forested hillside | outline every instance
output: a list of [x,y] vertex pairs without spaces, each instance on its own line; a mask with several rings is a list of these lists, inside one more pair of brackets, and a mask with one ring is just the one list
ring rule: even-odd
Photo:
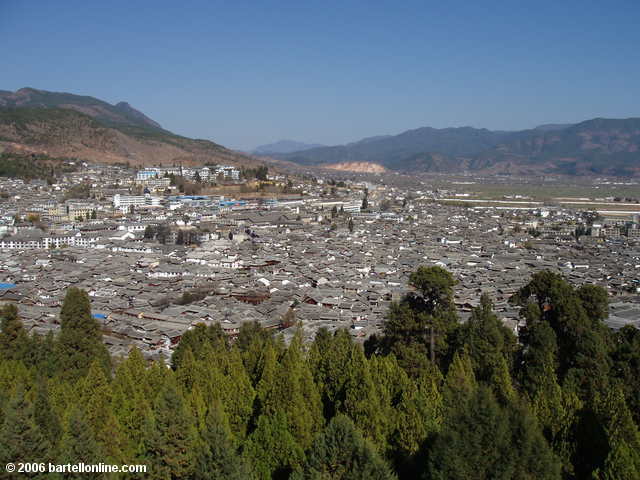
[[91,316],[89,298],[81,289],[69,288],[60,313],[60,332],[43,338],[27,335],[14,305],[3,307],[0,337],[0,462],[41,461],[148,465],[149,471],[140,478],[165,479],[418,479],[640,479],[640,331],[630,327],[614,333],[602,323],[607,314],[607,292],[591,285],[574,288],[555,272],[536,273],[511,301],[520,304],[527,326],[518,339],[498,320],[486,295],[467,323],[459,324],[453,302],[454,278],[440,267],[420,267],[411,277],[413,292],[390,308],[383,335],[359,346],[344,329],[333,334],[321,329],[312,344],[305,345],[297,334],[289,345],[254,324],[244,324],[238,338],[231,343],[217,326],[199,326],[184,334],[168,368],[163,364],[147,365],[139,351],[133,350],[127,359],[110,358],[102,342],[99,324]]

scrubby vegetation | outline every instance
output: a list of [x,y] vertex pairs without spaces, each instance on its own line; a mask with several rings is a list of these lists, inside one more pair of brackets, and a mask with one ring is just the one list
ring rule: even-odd
[[29,180],[40,179],[47,180],[52,182],[63,174],[75,171],[77,167],[70,160],[58,159],[54,159],[44,155],[21,155],[10,153],[2,153],[0,156],[0,176]]

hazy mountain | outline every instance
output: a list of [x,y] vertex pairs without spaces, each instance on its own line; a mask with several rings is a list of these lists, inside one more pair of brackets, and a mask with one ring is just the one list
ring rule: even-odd
[[310,165],[329,163],[358,162],[367,162],[378,163],[388,168],[397,169],[399,162],[410,156],[424,152],[438,152],[450,155],[468,155],[485,150],[494,146],[505,140],[508,134],[504,132],[494,132],[484,129],[477,129],[469,127],[438,129],[424,127],[414,130],[410,130],[395,136],[380,136],[341,146],[316,148],[300,152],[295,152],[281,157],[301,164]]
[[359,144],[361,145],[391,137],[393,135],[378,135],[376,136],[368,137],[357,141],[346,144],[348,146]]
[[549,124],[528,130],[509,132],[466,127],[437,129],[426,127],[410,130],[394,136],[384,136],[340,146],[318,148],[288,154],[280,157],[303,165],[317,165],[352,162],[372,162],[392,170],[412,172],[419,171],[447,172],[478,171],[501,173],[524,173],[533,174],[544,173],[631,175],[640,174],[640,119],[636,118],[622,120],[598,118],[573,125]]
[[545,125],[540,125],[534,128],[534,130],[545,131],[550,131],[563,130],[575,124],[543,124]]
[[281,154],[285,154],[297,151],[301,151],[324,146],[320,144],[308,144],[291,140],[282,140],[269,144],[258,146],[253,150],[253,154],[258,155]]
[[0,91],[0,150],[5,152],[46,154],[51,157],[69,157],[108,163],[153,164],[169,164],[179,162],[186,164],[221,163],[234,164],[257,164],[254,159],[207,140],[192,139],[174,134],[161,128],[159,124],[124,102],[113,105],[92,97],[24,88],[14,92]]

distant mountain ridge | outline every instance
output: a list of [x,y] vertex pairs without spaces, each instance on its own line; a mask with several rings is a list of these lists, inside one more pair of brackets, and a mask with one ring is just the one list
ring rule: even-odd
[[285,139],[269,144],[258,146],[252,151],[256,155],[285,154],[297,151],[302,151],[314,148],[325,147],[321,144],[311,144]]
[[241,165],[255,165],[260,162],[251,157],[228,149],[211,141],[184,137],[165,130],[159,124],[124,101],[113,105],[93,97],[25,88],[14,92],[0,91],[0,152],[23,154],[28,153],[45,154],[52,157],[76,158],[105,163],[129,163],[135,165],[183,163],[190,164],[219,163]]
[[533,174],[548,173],[578,175],[640,176],[640,118],[618,119],[597,118],[574,124],[550,124],[523,131],[494,131],[469,127],[435,129],[428,126],[407,131],[398,135],[374,137],[345,145],[310,149],[279,156],[279,158],[310,166],[321,166],[325,164],[370,162],[392,170],[408,172],[475,172],[517,174]]
[[26,87],[13,92],[0,91],[0,107],[29,108],[50,108],[54,107],[74,110],[86,114],[99,121],[114,125],[129,125],[162,129],[160,125],[139,111],[130,106],[127,102],[120,102],[114,105],[90,96],[82,96],[68,93],[52,92]]

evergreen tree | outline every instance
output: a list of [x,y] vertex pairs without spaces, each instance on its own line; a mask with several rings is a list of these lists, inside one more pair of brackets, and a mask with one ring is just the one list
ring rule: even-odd
[[401,302],[391,304],[384,326],[384,335],[377,349],[383,353],[394,353],[403,367],[415,378],[423,368],[428,368],[425,363],[426,352],[432,361],[441,361],[447,350],[447,337],[457,326],[457,317],[453,300],[453,288],[456,282],[448,271],[440,267],[430,267],[420,266],[410,277],[409,285],[415,290],[404,297]]
[[256,429],[248,438],[244,450],[244,455],[251,467],[254,476],[259,480],[282,480],[287,479],[292,471],[300,468],[304,460],[304,453],[302,448],[298,445],[289,429],[286,416],[283,412],[279,411],[272,415],[261,415],[258,420]]
[[18,310],[15,304],[8,304],[0,309],[0,319],[1,323],[0,336],[0,358],[7,360],[25,360],[29,353],[29,340],[18,315]]
[[[59,463],[69,463],[73,464],[77,463],[94,464],[104,462],[105,458],[104,453],[95,438],[91,429],[85,420],[81,408],[76,405],[71,405],[69,411],[67,412],[63,435],[61,439],[60,446]],[[69,478],[74,476],[70,473]]]
[[604,466],[593,474],[596,479],[627,480],[640,478],[640,434],[632,419],[631,414],[626,404],[623,391],[618,385],[614,385],[606,393],[599,407],[604,420],[609,452],[604,460]]
[[112,405],[112,390],[99,363],[95,361],[90,368],[88,374],[80,383],[80,401],[84,418],[105,455],[105,459],[113,463],[121,463],[124,459],[125,453],[127,448],[125,439],[122,433],[122,429],[114,413]]
[[516,349],[516,339],[512,332],[506,328],[493,312],[493,306],[489,297],[484,293],[480,300],[480,305],[473,309],[471,317],[457,332],[457,343],[462,345],[466,346],[473,364],[476,378],[482,381],[489,381],[500,375],[504,376],[504,372],[496,371],[506,367],[508,377],[513,361],[513,355]]
[[311,372],[302,351],[302,342],[300,329],[298,330],[288,349],[284,353],[281,362],[275,366],[275,370],[271,383],[261,382],[260,389],[262,413],[271,414],[281,410],[287,417],[289,427],[299,445],[304,449],[309,447],[316,432],[320,430],[323,423],[320,396],[314,383]]
[[[524,407],[513,405],[501,407],[487,387],[481,385],[467,401],[460,401],[450,409],[441,432],[436,438],[428,453],[427,473],[424,478],[435,479],[491,479],[495,480],[526,479],[560,479],[560,465],[537,427],[535,420]],[[512,449],[517,444],[517,450]]]
[[344,402],[339,411],[350,417],[356,425],[376,446],[381,451],[385,451],[387,447],[387,439],[390,427],[390,419],[385,414],[388,410],[384,404],[386,398],[381,398],[380,393],[377,389],[370,371],[368,363],[361,346],[353,344],[349,361],[345,366],[347,373],[347,378],[344,388]]
[[194,478],[205,480],[243,480],[249,477],[249,471],[244,458],[237,454],[230,428],[223,409],[219,402],[215,402],[210,408],[206,418],[205,427],[202,433],[202,446],[197,461]]
[[142,460],[149,465],[149,478],[160,479],[186,478],[192,476],[195,470],[197,445],[197,433],[192,415],[186,408],[185,402],[176,385],[174,379],[170,379],[159,394],[154,403],[152,416],[145,426],[144,450],[141,456]]
[[220,398],[225,406],[225,411],[228,417],[232,432],[239,438],[244,438],[253,413],[253,409],[256,393],[252,385],[251,380],[243,366],[241,354],[238,348],[234,346],[227,352],[217,352],[218,363],[223,380],[214,383],[215,397]]
[[99,362],[106,375],[110,375],[111,364],[109,354],[103,342],[99,323],[92,317],[89,297],[85,291],[72,287],[67,290],[60,314],[61,328],[56,348],[57,366],[58,372],[62,377],[74,380],[84,376],[94,360]]
[[354,344],[351,337],[347,331],[343,329],[337,330],[333,336],[325,329],[320,329],[317,333],[309,355],[310,363],[316,385],[320,390],[325,419],[330,420],[338,411],[342,411],[346,395],[346,388],[350,373],[348,368]]
[[438,369],[434,366],[431,372],[423,372],[415,383],[411,382],[407,389],[403,391],[395,415],[397,419],[392,441],[396,464],[401,465],[411,461],[413,456],[416,455],[425,441],[440,431],[443,419],[444,408],[443,397],[439,387],[443,379]]
[[349,418],[344,415],[339,415],[333,418],[323,433],[317,436],[310,450],[303,469],[291,475],[293,480],[342,480],[390,480],[395,478],[389,467],[376,451],[370,443],[365,440]]
[[614,346],[612,356],[613,365],[612,370],[613,375],[620,380],[620,384],[624,391],[627,404],[633,416],[636,425],[640,425],[640,330],[630,325],[628,325],[619,330],[614,337]]
[[111,402],[113,411],[117,419],[124,437],[127,439],[124,453],[126,458],[134,458],[140,454],[143,449],[143,439],[145,426],[149,423],[152,413],[152,404],[155,393],[148,384],[145,362],[139,350],[133,348],[130,353],[128,358],[118,366],[112,386]]
[[[13,394],[5,408],[4,419],[0,428],[0,460],[3,466],[8,463],[46,462],[51,460],[51,447],[45,436],[34,420],[33,404],[29,401],[24,384],[18,383]],[[22,478],[23,474],[11,474],[3,471],[4,478]]]
[[34,402],[34,421],[44,436],[52,447],[56,446],[62,432],[62,427],[57,413],[53,408],[50,402],[46,378],[39,378],[36,384],[36,396]]
[[272,344],[273,340],[268,331],[262,328],[258,322],[246,322],[241,325],[239,334],[235,344],[242,354],[243,363],[253,386],[256,387],[260,376],[260,369],[267,342]]
[[193,329],[185,331],[180,342],[174,351],[172,358],[172,365],[174,370],[179,368],[183,356],[189,348],[196,358],[201,358],[205,351],[203,347],[207,344],[217,349],[221,349],[226,348],[226,337],[220,325],[217,323],[210,326],[203,324],[197,324]]
[[475,392],[477,388],[477,382],[473,370],[472,362],[465,350],[461,354],[456,352],[453,359],[446,376],[443,391],[446,406],[454,406],[470,398]]

